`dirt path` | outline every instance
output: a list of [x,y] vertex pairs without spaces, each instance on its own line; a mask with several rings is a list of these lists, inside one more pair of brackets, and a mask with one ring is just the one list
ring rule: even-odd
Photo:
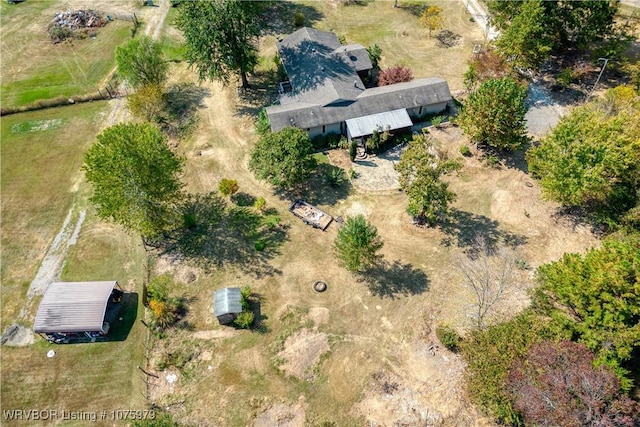
[[[50,283],[59,279],[69,246],[75,244],[86,214],[86,210],[78,211],[77,205],[74,203],[67,215],[60,230],[50,246],[29,288],[27,295],[27,306],[34,296],[43,294]],[[161,0],[159,7],[147,9],[152,12],[145,28],[145,33],[155,39],[159,36],[163,24],[170,7],[170,0]],[[111,109],[105,122],[105,127],[124,121],[129,116],[126,107],[126,102],[121,98],[117,98],[111,101]],[[76,219],[72,221],[76,212],[78,212]],[[25,315],[25,309],[22,314]]]
[[484,8],[478,1],[474,0],[461,0],[477,24],[481,29],[484,33],[488,41],[493,41],[498,37],[499,33],[497,29],[489,24],[489,17],[487,12]]

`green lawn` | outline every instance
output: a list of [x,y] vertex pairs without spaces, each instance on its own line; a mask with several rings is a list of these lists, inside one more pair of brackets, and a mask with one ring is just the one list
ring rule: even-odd
[[0,100],[3,106],[20,106],[44,99],[82,94],[96,91],[114,65],[114,48],[130,38],[132,22],[115,20],[104,27],[96,29],[95,36],[56,44],[51,42],[46,31],[47,24],[60,7],[55,2],[45,1],[28,1],[17,5],[2,4],[0,23],[2,28],[0,32],[2,39],[2,80]]
[[[93,141],[104,121],[106,102],[93,102],[79,105],[6,116],[1,119],[2,163],[1,187],[2,195],[2,329],[16,321],[30,327],[37,304],[28,304],[25,316],[18,316],[26,301],[26,292],[45,253],[71,206],[87,209],[87,217],[81,229],[77,243],[70,247],[61,276],[61,280],[116,280],[129,292],[128,309],[122,310],[112,328],[112,342],[89,344],[53,345],[38,339],[34,345],[20,348],[3,347],[1,354],[1,397],[3,410],[31,408],[76,411],[94,411],[136,408],[144,408],[146,389],[137,366],[144,366],[144,339],[147,331],[138,321],[143,315],[140,300],[144,267],[144,254],[138,237],[125,234],[119,227],[105,224],[97,219],[87,200],[91,188],[84,182],[81,169],[84,153]],[[45,356],[50,348],[57,352],[52,360]]]
[[12,323],[23,304],[25,293],[49,245],[60,228],[67,213],[74,203],[86,203],[88,189],[82,184],[83,176],[80,169],[85,151],[94,140],[104,119],[106,103],[102,101],[1,117],[1,155],[0,188],[1,194],[2,264],[0,274],[2,285],[2,327]]

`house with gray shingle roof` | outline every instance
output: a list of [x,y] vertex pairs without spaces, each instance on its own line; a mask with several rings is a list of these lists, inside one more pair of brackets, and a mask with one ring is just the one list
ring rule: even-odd
[[440,78],[435,77],[420,79],[409,82],[367,89],[362,79],[369,76],[372,66],[366,47],[358,44],[341,45],[335,33],[305,27],[277,41],[276,45],[283,65],[289,79],[288,83],[280,86],[280,104],[268,107],[266,111],[273,132],[291,126],[306,129],[311,137],[331,133],[342,134],[352,138],[370,135],[376,128],[393,130],[411,127],[411,117],[416,118],[428,113],[436,113],[444,111],[451,96],[447,82]]

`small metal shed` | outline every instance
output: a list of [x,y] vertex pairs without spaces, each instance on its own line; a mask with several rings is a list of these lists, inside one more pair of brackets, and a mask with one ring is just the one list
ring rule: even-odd
[[225,288],[214,291],[214,313],[218,319],[219,323],[225,325],[232,323],[234,321],[238,314],[242,312],[241,297],[241,290],[237,287],[230,288]]

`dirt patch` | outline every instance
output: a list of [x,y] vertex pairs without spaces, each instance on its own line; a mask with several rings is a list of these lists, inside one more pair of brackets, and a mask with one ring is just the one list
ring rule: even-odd
[[77,240],[79,232],[86,215],[86,210],[81,210],[76,221],[72,223],[72,218],[75,207],[72,207],[69,211],[60,230],[48,250],[29,288],[28,297],[31,298],[36,295],[40,295],[45,292],[49,284],[59,279],[62,269],[64,260],[67,254],[69,246],[74,245]]
[[15,324],[10,325],[2,336],[1,340],[1,344],[4,345],[18,347],[32,345],[35,341],[35,337],[31,329]]
[[314,328],[317,329],[320,325],[327,324],[329,320],[329,309],[325,307],[314,307],[309,309],[308,318],[314,322]]
[[300,379],[305,379],[324,353],[330,350],[326,334],[315,332],[309,329],[303,329],[285,340],[284,349],[277,355],[286,361],[279,367],[288,375],[294,376]]
[[305,424],[305,411],[303,402],[299,402],[294,405],[276,404],[272,406],[267,410],[256,417],[253,424],[254,427],[270,427],[274,426],[285,427],[303,427]]
[[174,277],[174,279],[183,283],[189,284],[197,280],[200,274],[199,270],[186,264],[173,255],[165,255],[158,257],[155,261],[155,273],[159,275],[168,274]]
[[149,397],[152,402],[156,401],[165,396],[177,393],[180,387],[180,375],[178,371],[174,370],[164,370],[166,371],[161,371],[152,375],[148,376]]
[[457,356],[443,349],[433,350],[433,346],[422,340],[417,339],[411,343],[400,345],[396,351],[404,357],[398,360],[397,364],[389,365],[373,373],[365,390],[364,399],[353,408],[364,416],[373,426],[397,425],[491,425],[471,409],[465,402],[462,376],[465,363]]

